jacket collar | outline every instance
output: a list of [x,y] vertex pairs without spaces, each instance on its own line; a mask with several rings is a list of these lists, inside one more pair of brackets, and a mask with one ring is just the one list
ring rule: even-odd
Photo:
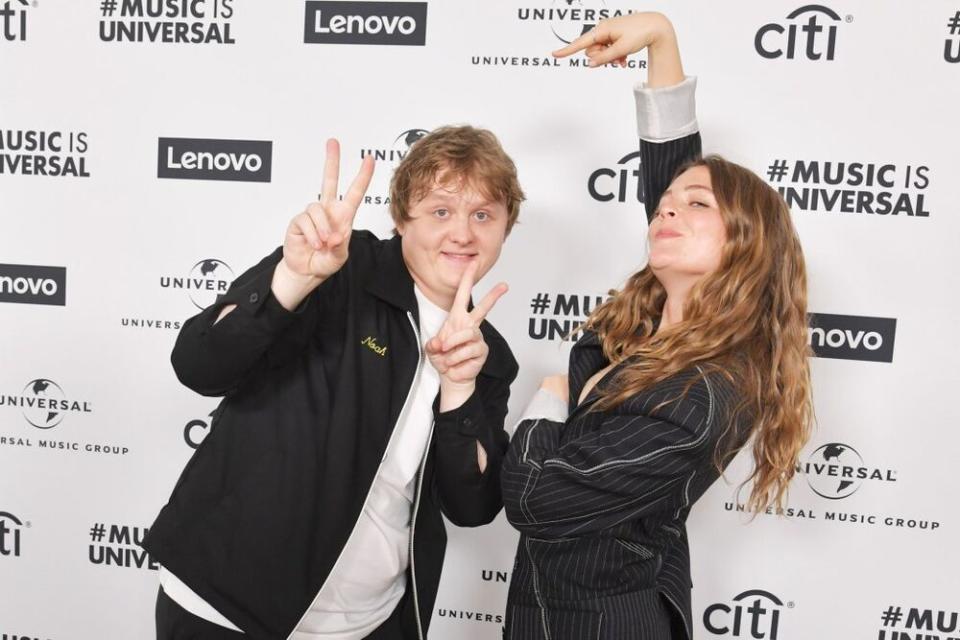
[[[384,242],[374,262],[375,266],[365,285],[367,291],[384,301],[402,310],[411,312],[419,327],[418,307],[414,290],[414,282],[402,254],[402,236],[396,235]],[[479,327],[489,348],[488,356],[481,370],[482,374],[499,378],[509,378],[515,374],[516,363],[505,340],[490,323],[484,320]],[[469,307],[473,307],[472,298]]]
[[401,236],[396,235],[383,243],[375,258],[374,267],[367,280],[365,287],[372,294],[400,309],[413,312],[419,323],[416,300],[414,293],[414,282],[403,259],[401,247]]

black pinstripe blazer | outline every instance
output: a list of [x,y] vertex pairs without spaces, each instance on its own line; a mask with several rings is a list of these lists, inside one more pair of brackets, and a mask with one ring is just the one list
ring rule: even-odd
[[[685,523],[690,507],[719,476],[714,457],[718,447],[737,447],[743,444],[742,429],[730,424],[730,414],[739,397],[725,377],[693,367],[651,387],[610,411],[589,411],[603,389],[626,362],[608,372],[578,407],[574,406],[588,378],[608,364],[595,334],[587,332],[571,351],[569,370],[570,415],[564,423],[545,419],[523,420],[518,427],[502,469],[502,490],[507,518],[521,533],[509,594],[505,633],[507,640],[659,640],[692,638],[690,562]],[[657,144],[641,141],[648,213],[652,212],[678,165],[700,151],[698,133],[675,141]]]

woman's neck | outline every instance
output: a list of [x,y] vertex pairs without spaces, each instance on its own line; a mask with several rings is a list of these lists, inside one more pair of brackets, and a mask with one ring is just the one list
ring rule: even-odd
[[695,281],[673,283],[669,285],[664,284],[667,294],[663,307],[659,324],[656,333],[660,332],[683,321],[683,311],[686,300],[691,289],[693,288]]

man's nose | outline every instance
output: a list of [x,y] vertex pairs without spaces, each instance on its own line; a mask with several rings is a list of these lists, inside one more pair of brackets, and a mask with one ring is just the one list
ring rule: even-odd
[[469,215],[455,215],[452,226],[450,230],[450,238],[456,242],[463,244],[467,244],[473,240],[473,230],[470,224],[470,220]]

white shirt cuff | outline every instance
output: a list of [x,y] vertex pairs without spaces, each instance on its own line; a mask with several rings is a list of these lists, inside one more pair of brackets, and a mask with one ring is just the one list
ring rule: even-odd
[[539,389],[533,397],[527,407],[521,420],[536,419],[546,419],[563,423],[568,415],[568,410],[567,403],[562,399],[556,395],[544,389]]
[[638,134],[641,139],[653,142],[665,142],[683,137],[698,131],[695,98],[697,78],[689,75],[681,83],[668,87],[648,88],[645,83],[637,83],[634,87],[637,114]]

